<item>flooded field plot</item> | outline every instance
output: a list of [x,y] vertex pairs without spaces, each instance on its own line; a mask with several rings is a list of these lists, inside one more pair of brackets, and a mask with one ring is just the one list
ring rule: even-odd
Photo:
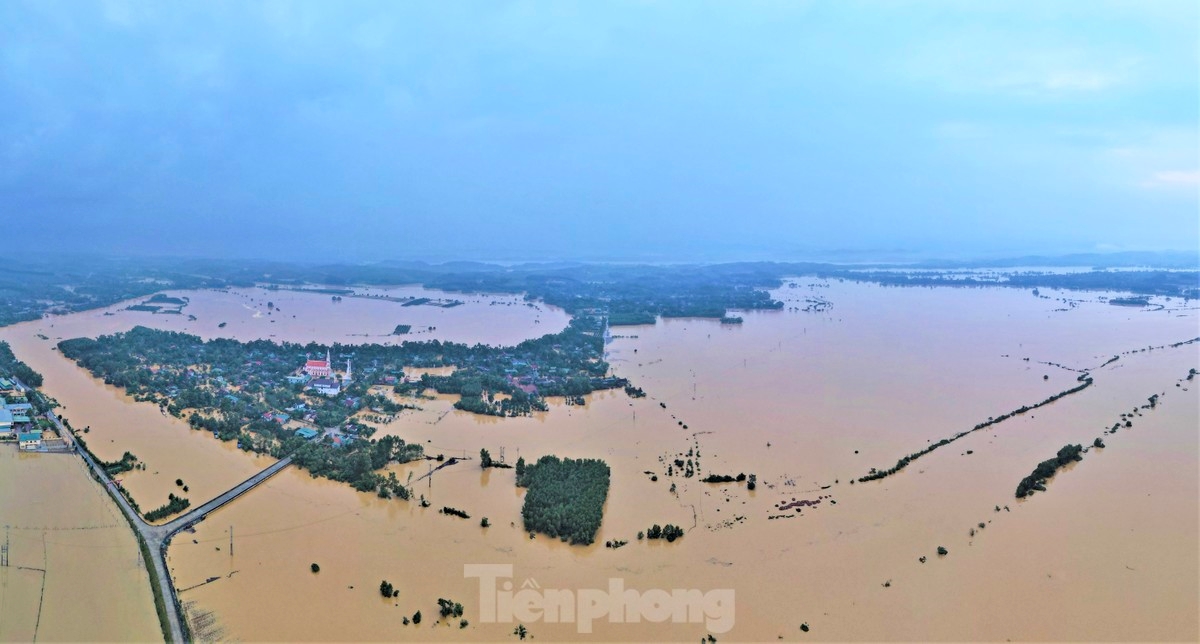
[[18,454],[15,445],[0,444],[0,531],[0,538],[8,543],[7,567],[0,567],[0,641],[152,641],[161,638],[150,587],[134,534],[106,494],[89,476],[81,460],[70,454]]

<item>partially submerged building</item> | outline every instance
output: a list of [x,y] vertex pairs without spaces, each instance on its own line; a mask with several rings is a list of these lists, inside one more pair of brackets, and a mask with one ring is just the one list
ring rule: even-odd
[[22,432],[18,434],[19,449],[23,451],[31,451],[40,449],[42,446],[42,434],[39,430],[34,432]]

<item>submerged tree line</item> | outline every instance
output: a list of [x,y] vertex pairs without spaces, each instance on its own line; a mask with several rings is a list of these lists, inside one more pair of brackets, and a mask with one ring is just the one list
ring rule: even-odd
[[949,444],[965,436],[1006,420],[1014,416],[1023,414],[1053,402],[1066,396],[1082,391],[1093,384],[1093,380],[1088,373],[1083,373],[1077,379],[1081,384],[1053,395],[1033,405],[1027,405],[1002,415],[977,424],[972,429],[960,432],[949,438],[941,440],[919,451],[901,458],[894,467],[884,470],[871,469],[869,473],[857,479],[859,483],[881,479],[894,474],[905,468],[911,462],[941,447]]

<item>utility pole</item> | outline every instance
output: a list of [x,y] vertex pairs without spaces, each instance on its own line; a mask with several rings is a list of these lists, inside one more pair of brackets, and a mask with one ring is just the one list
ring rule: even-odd
[[230,556],[232,559],[234,552],[234,542],[233,538],[234,534],[234,529],[232,525],[230,527],[230,541],[229,548]]
[[0,547],[0,567],[9,567],[9,526],[5,525],[6,530],[5,541],[2,547]]

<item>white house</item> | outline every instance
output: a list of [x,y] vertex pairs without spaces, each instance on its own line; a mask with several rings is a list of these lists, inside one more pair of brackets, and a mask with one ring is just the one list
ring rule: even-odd
[[313,380],[309,383],[308,387],[316,392],[326,396],[337,396],[340,392],[340,384],[335,380],[328,378],[318,378]]

